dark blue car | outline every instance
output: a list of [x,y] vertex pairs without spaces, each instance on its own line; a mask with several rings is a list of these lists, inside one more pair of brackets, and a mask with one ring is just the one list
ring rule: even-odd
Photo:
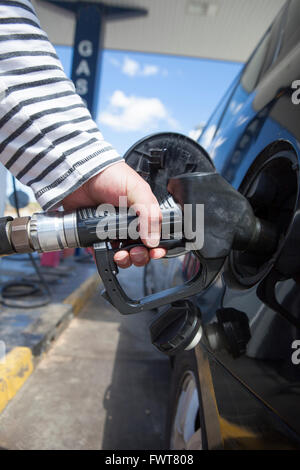
[[[288,449],[300,447],[300,230],[299,197],[300,122],[300,0],[290,0],[284,7],[264,36],[241,72],[223,98],[204,129],[199,141],[211,157],[217,169],[231,184],[248,198],[257,216],[275,224],[280,235],[280,242],[275,253],[254,255],[233,251],[222,270],[210,288],[196,298],[205,331],[214,331],[214,326],[222,321],[223,313],[233,309],[247,320],[247,325],[230,323],[228,333],[234,337],[234,347],[224,347],[213,334],[204,336],[196,349],[178,355],[172,362],[173,369],[167,428],[167,446],[174,449],[228,448],[235,449]],[[192,276],[199,262],[189,253],[184,259],[157,262],[147,268],[147,289],[161,290],[162,282],[168,287]],[[250,328],[250,338],[245,332]]]

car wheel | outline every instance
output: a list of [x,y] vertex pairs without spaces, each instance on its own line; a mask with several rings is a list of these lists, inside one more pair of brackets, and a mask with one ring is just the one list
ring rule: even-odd
[[203,417],[200,387],[198,376],[197,365],[194,351],[189,351],[176,356],[173,369],[167,418],[166,433],[166,448],[173,450],[201,450],[206,448],[205,426]]

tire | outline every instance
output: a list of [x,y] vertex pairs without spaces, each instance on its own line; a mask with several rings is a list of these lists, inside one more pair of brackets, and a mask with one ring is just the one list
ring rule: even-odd
[[171,450],[200,450],[207,449],[207,442],[205,429],[204,416],[202,409],[202,403],[200,387],[197,368],[197,364],[194,351],[193,350],[184,352],[177,356],[174,361],[168,405],[166,426],[165,447]]

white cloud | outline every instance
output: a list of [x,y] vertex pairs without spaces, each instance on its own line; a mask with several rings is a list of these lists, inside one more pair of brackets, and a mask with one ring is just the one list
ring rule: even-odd
[[125,93],[119,90],[116,90],[113,94],[110,99],[110,103],[111,107],[116,108],[125,108],[129,106],[130,102],[130,98],[125,95]]
[[125,57],[122,67],[122,72],[127,75],[132,77],[138,74],[140,70],[140,66],[139,63],[134,60],[130,59],[129,57]]
[[145,65],[142,71],[142,74],[145,76],[156,75],[159,71],[159,67],[158,67],[154,65]]
[[161,72],[164,77],[167,73],[167,68],[161,71],[159,67],[155,65],[151,64],[146,64],[142,66],[140,63],[126,56],[124,59],[123,64],[117,64],[115,61],[114,65],[122,67],[121,68],[122,73],[131,77],[140,76],[144,76],[144,77],[156,75]]
[[179,124],[170,114],[163,103],[157,98],[152,98],[140,97],[132,95],[128,96],[121,90],[116,90],[111,97],[108,108],[99,114],[99,120],[100,122],[118,131],[138,131],[142,130],[146,132],[157,128],[159,123],[163,123],[173,129],[179,129]]

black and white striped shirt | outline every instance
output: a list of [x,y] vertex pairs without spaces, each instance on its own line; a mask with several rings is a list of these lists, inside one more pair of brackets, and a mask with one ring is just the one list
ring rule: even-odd
[[39,203],[46,210],[59,205],[60,201],[90,178],[105,168],[121,159],[117,152],[105,141],[81,99],[76,93],[73,83],[67,78],[53,47],[50,43],[45,32],[41,28],[30,0],[0,0],[0,161],[23,183],[32,188]]

